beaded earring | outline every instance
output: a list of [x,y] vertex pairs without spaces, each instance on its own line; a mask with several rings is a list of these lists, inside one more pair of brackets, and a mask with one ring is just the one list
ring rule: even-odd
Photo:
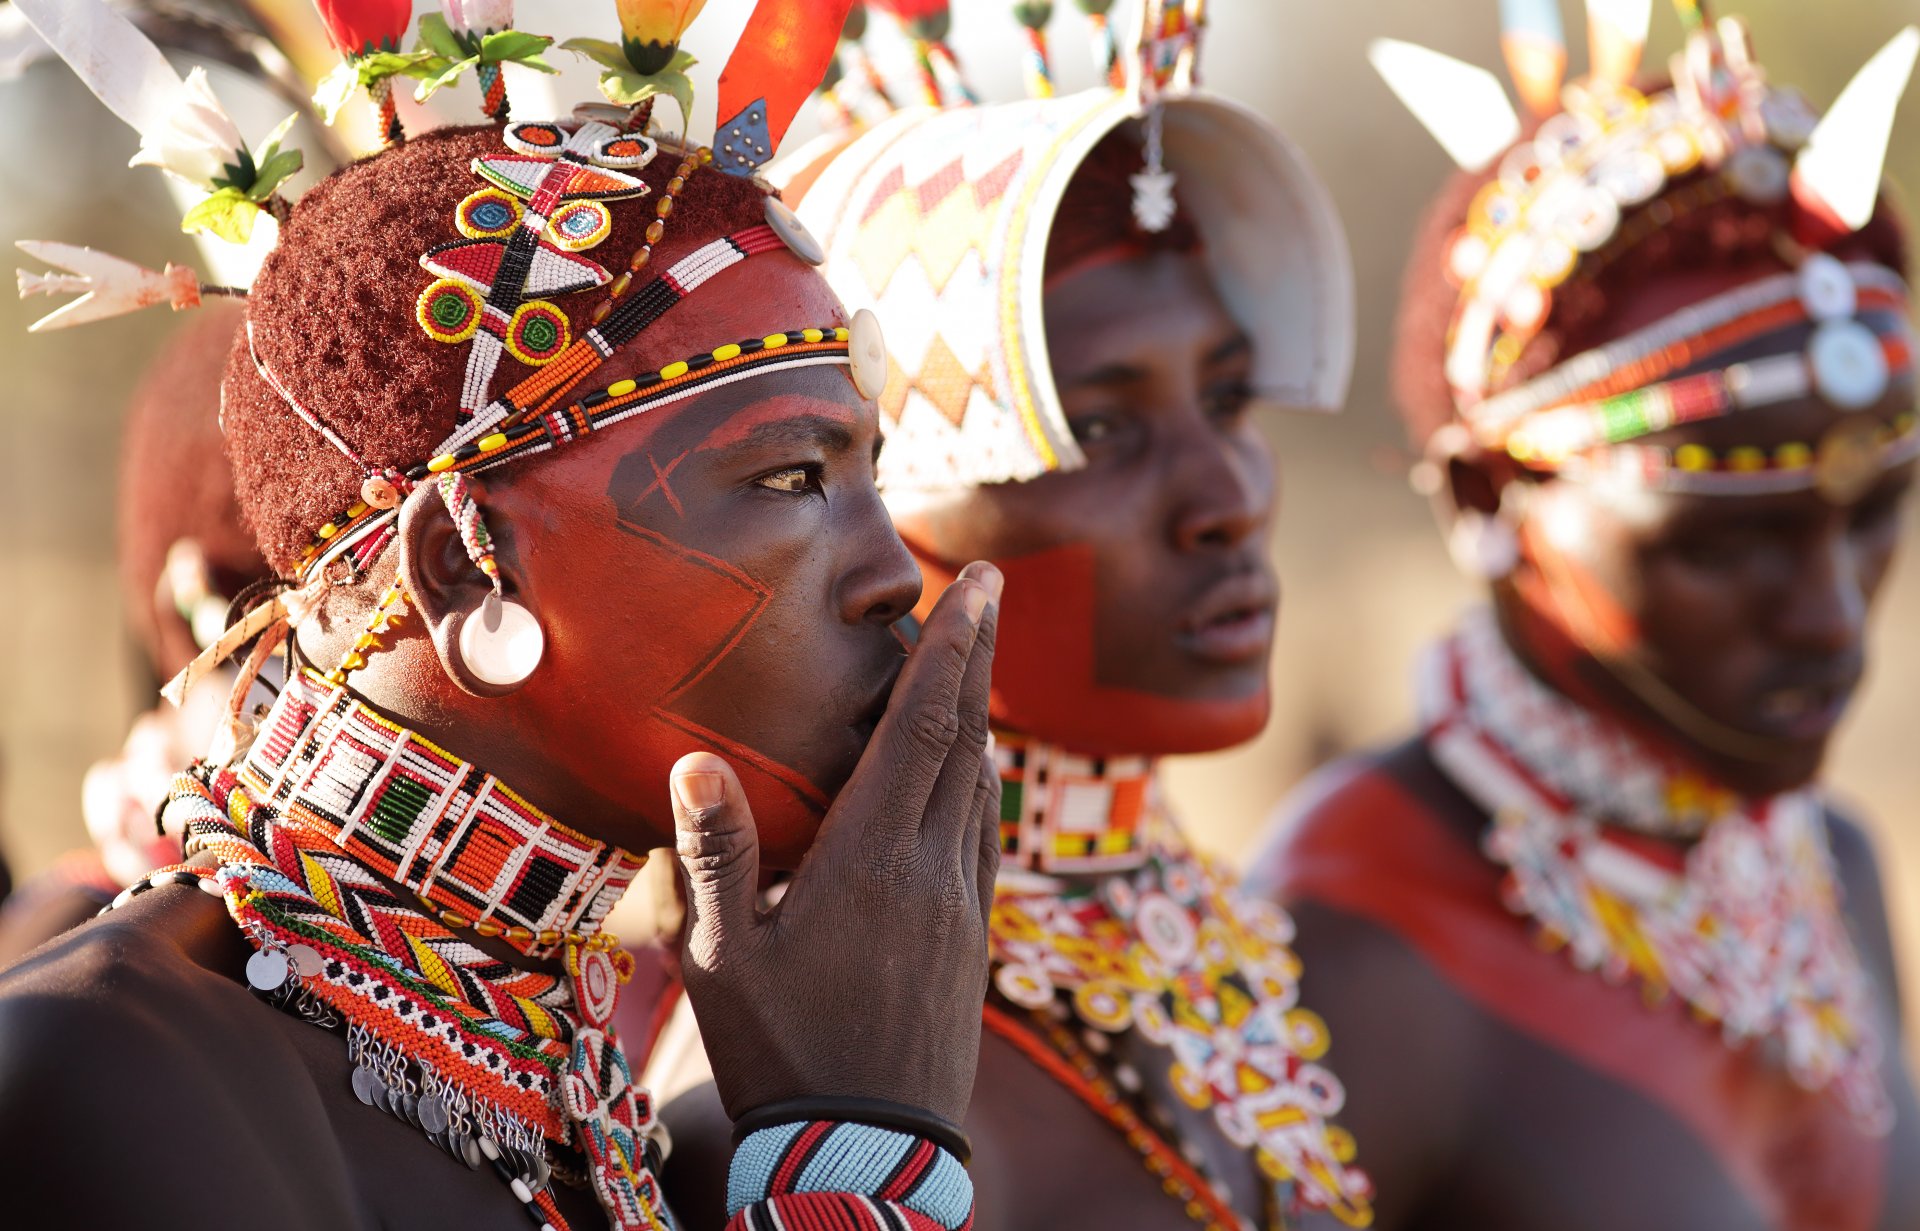
[[441,473],[436,484],[471,560],[493,585],[478,611],[463,619],[456,644],[466,667],[481,683],[498,687],[514,687],[524,682],[538,666],[544,654],[544,632],[528,608],[504,596],[491,536],[465,475],[450,469]]

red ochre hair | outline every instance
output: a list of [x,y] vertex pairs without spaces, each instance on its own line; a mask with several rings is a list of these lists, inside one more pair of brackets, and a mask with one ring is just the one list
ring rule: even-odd
[[1171,225],[1161,232],[1150,232],[1140,227],[1132,212],[1134,192],[1129,178],[1143,170],[1144,160],[1140,141],[1123,129],[1115,129],[1098,142],[1074,173],[1063,194],[1049,234],[1043,276],[1049,282],[1084,265],[1115,256],[1123,257],[1161,251],[1187,253],[1199,250],[1201,237],[1183,209],[1177,212]]
[[225,461],[219,424],[221,377],[228,352],[245,319],[242,308],[231,301],[212,301],[186,316],[144,373],[128,407],[122,436],[118,507],[119,572],[127,623],[160,680],[172,676],[199,652],[186,619],[155,598],[170,548],[181,538],[196,541],[205,556],[215,589],[228,597],[270,574],[238,509],[231,474]]
[[[453,223],[456,204],[487,184],[469,169],[474,158],[505,151],[499,125],[437,129],[336,172],[302,196],[248,296],[248,316],[260,357],[288,389],[374,468],[404,468],[426,460],[455,427],[469,346],[436,342],[415,321],[416,298],[435,278],[418,264],[429,247],[461,238]],[[288,577],[320,524],[357,502],[364,474],[298,417],[255,370],[243,331],[229,355],[222,389],[224,426],[239,504],[269,564]],[[650,263],[635,279],[652,277],[701,243],[762,223],[765,195],[753,182],[705,167],[689,176]],[[608,202],[614,223],[608,238],[584,253],[618,276],[641,245],[661,192],[679,163],[678,151],[665,148],[639,175],[653,189],[648,195]],[[578,338],[591,324],[592,309],[608,295],[602,288],[554,297]],[[503,356],[489,393],[497,394],[534,371],[508,354]]]
[[[1672,218],[1634,245],[1616,239],[1598,252],[1584,255],[1573,277],[1553,290],[1548,319],[1494,391],[1521,383],[1613,337],[1614,308],[1625,293],[1668,274],[1701,272],[1775,257],[1773,234],[1789,229],[1796,206],[1790,200],[1762,207],[1733,196]],[[1434,431],[1458,417],[1445,370],[1450,327],[1460,294],[1445,272],[1451,238],[1464,224],[1475,195],[1498,175],[1499,158],[1484,172],[1454,174],[1421,215],[1404,275],[1390,370],[1395,401],[1412,444],[1422,449]],[[1836,257],[1879,263],[1905,273],[1908,259],[1907,230],[1894,204],[1883,195],[1869,224],[1833,248]],[[1629,233],[1628,222],[1652,210],[1673,215],[1672,199],[1715,172],[1703,171],[1670,180],[1658,197],[1624,215],[1618,235]],[[1641,88],[1651,92],[1668,88],[1665,82],[1647,82]],[[1518,143],[1531,142],[1539,123],[1534,122]]]

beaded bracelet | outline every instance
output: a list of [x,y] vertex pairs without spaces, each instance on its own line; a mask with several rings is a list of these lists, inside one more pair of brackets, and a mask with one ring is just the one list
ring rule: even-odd
[[962,1128],[929,1111],[906,1104],[881,1099],[847,1096],[817,1096],[782,1100],[751,1109],[736,1120],[732,1134],[736,1145],[760,1129],[803,1121],[843,1121],[899,1131],[931,1140],[965,1164],[971,1161],[971,1144]]
[[[971,1225],[974,1199],[972,1180],[958,1158],[923,1135],[864,1124],[833,1120],[807,1119],[751,1130],[740,1142],[730,1163],[727,1198],[729,1220],[748,1207],[766,1203],[779,1210],[784,1227],[810,1226],[807,1194],[854,1195],[916,1213],[951,1231]],[[896,1107],[876,1100],[819,1100]],[[818,1225],[839,1227],[847,1224],[832,1220]]]

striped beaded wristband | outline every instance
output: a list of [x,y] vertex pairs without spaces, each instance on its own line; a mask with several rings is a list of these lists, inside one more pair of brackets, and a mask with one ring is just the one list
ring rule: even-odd
[[972,1223],[974,1186],[961,1161],[926,1137],[860,1123],[807,1119],[749,1131],[734,1151],[730,1167],[727,1202],[729,1220],[758,1203],[775,1203],[782,1211],[783,1225],[793,1226],[788,1203],[802,1204],[809,1193],[847,1195],[900,1208],[927,1219],[948,1231],[959,1231]]

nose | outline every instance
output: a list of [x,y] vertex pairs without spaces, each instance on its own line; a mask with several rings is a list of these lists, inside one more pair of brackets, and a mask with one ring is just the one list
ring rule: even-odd
[[1803,553],[1795,574],[1777,610],[1776,635],[1801,655],[1826,657],[1854,652],[1864,635],[1868,606],[1868,598],[1860,551],[1844,530],[1823,536]]
[[841,618],[848,623],[874,623],[889,626],[914,610],[922,592],[922,576],[918,563],[913,559],[876,494],[862,514],[860,533],[848,536],[850,553],[837,590]]
[[1170,528],[1175,546],[1184,553],[1239,547],[1264,530],[1273,512],[1276,488],[1274,459],[1264,439],[1248,429],[1243,432],[1223,431],[1202,416],[1185,434],[1171,453],[1173,506]]

